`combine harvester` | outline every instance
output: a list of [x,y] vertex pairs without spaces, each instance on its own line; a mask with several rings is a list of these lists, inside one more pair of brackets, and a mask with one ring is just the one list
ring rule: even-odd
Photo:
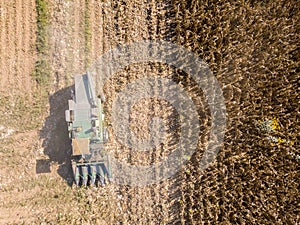
[[75,184],[78,186],[85,186],[89,185],[93,186],[98,184],[105,185],[107,181],[111,182],[112,178],[110,159],[109,155],[104,151],[104,145],[108,140],[108,132],[106,127],[104,127],[104,117],[101,99],[95,95],[95,90],[92,77],[87,72],[87,74],[75,76],[75,93],[72,92],[72,98],[74,99],[68,101],[69,109],[65,112],[68,125],[69,136],[72,142],[72,154],[71,158]]

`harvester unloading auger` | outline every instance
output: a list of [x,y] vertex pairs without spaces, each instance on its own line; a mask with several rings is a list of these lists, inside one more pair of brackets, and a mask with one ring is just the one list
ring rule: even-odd
[[95,90],[93,80],[89,73],[86,74],[75,76],[75,93],[72,94],[72,100],[69,100],[69,108],[66,112],[66,119],[68,126],[69,136],[72,142],[72,154],[71,158],[75,184],[78,186],[82,185],[86,186],[90,184],[92,186],[99,184],[103,185],[108,181],[112,181],[112,175],[109,155],[104,151],[104,145],[108,140],[108,132],[106,127],[104,127],[104,116],[101,98],[95,96]]

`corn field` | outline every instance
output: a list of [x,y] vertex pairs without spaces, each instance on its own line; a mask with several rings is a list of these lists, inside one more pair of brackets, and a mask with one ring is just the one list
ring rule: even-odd
[[[124,0],[120,1],[102,0],[35,0],[1,0],[0,5],[0,115],[0,154],[5,161],[0,166],[0,224],[256,224],[296,224],[300,223],[299,208],[299,148],[299,17],[300,2],[292,0],[259,1],[153,0]],[[212,124],[212,117],[205,95],[190,75],[183,71],[163,63],[146,62],[127,66],[113,75],[104,85],[103,90],[107,98],[105,103],[106,123],[111,126],[113,103],[119,93],[129,84],[144,77],[170,79],[186,92],[196,107],[201,131],[196,151],[174,176],[157,183],[141,187],[126,185],[110,184],[103,188],[76,188],[70,185],[72,178],[70,163],[70,148],[64,114],[75,74],[83,74],[103,54],[121,45],[145,40],[164,40],[184,47],[206,62],[221,87],[225,101],[227,122],[224,139],[216,158],[205,171],[200,169],[199,164],[204,151]],[[161,145],[146,152],[137,152],[121,144],[110,127],[110,140],[107,146],[117,159],[133,165],[149,165],[164,160],[175,148],[179,141],[180,132],[179,115],[169,102],[156,98],[140,100],[131,110],[130,129],[141,138],[149,137],[149,124],[152,117],[159,117],[166,128],[166,134]],[[42,174],[36,173],[37,160],[48,160],[52,172]],[[153,92],[159,92],[158,83],[153,88]]]

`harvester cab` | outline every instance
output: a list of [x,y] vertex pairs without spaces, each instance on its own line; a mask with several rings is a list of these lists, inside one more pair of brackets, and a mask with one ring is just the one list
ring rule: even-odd
[[75,75],[75,89],[72,93],[72,99],[68,101],[69,109],[65,111],[66,120],[68,124],[68,130],[72,145],[72,154],[71,158],[75,184],[78,186],[85,186],[89,185],[93,186],[99,183],[102,185],[112,180],[111,164],[109,155],[105,152],[104,145],[108,140],[108,133],[107,129],[104,125],[104,116],[101,98],[96,97],[94,84],[91,75],[89,73],[81,75]]

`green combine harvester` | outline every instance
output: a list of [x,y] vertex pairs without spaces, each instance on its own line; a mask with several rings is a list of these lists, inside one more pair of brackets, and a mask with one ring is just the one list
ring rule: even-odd
[[85,186],[89,185],[94,186],[99,184],[104,185],[108,182],[111,182],[112,178],[110,159],[109,155],[104,151],[104,145],[108,140],[108,132],[106,127],[104,127],[104,117],[102,103],[101,99],[95,95],[95,90],[93,80],[89,73],[75,76],[75,94],[72,90],[72,98],[74,99],[68,101],[69,108],[66,112],[66,120],[68,124],[69,137],[70,137],[72,144],[72,154],[71,158],[75,184],[78,186]]

